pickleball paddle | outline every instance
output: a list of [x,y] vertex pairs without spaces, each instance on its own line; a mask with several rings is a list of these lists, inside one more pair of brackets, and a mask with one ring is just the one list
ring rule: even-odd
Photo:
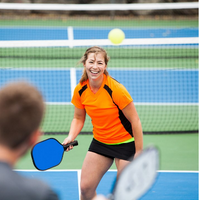
[[158,149],[152,146],[146,149],[139,155],[129,164],[124,168],[115,184],[114,188],[111,195],[110,196],[109,200],[135,200],[139,198],[147,192],[151,187],[155,180],[157,176],[157,172],[159,168],[159,154]]
[[74,141],[65,145],[62,145],[59,141],[54,138],[50,138],[37,143],[32,149],[31,154],[33,163],[36,168],[37,169],[43,171],[51,168],[56,166],[60,164],[62,160],[64,151],[70,146],[77,146],[79,142],[75,141]]

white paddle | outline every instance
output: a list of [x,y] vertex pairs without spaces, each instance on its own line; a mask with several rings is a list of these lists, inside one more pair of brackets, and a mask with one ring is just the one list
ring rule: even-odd
[[154,182],[157,175],[157,171],[159,168],[159,154],[158,150],[154,147],[149,147],[146,149],[128,165],[127,165],[121,173],[116,183],[112,194],[110,198],[110,200],[135,200],[139,198],[149,190]]

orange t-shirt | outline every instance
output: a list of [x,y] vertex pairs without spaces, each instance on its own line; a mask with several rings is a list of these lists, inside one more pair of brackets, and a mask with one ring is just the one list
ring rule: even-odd
[[74,94],[72,98],[72,103],[78,108],[87,110],[85,111],[91,118],[93,126],[93,134],[95,139],[101,142],[109,144],[113,144],[123,142],[128,140],[133,137],[131,125],[127,118],[123,114],[122,109],[126,107],[129,103],[133,101],[132,97],[130,95],[124,86],[109,76],[104,75],[103,83],[99,90],[95,94],[91,91],[88,80],[83,83],[84,84],[79,83],[74,90]]

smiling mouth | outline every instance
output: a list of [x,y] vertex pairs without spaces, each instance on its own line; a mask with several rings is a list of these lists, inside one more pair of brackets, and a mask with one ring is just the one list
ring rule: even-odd
[[98,71],[89,71],[93,74],[98,74],[100,72]]

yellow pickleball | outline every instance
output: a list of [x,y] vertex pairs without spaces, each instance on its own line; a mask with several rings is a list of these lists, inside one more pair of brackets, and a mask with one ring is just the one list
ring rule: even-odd
[[113,29],[109,32],[108,37],[108,38],[112,43],[117,45],[118,44],[119,44],[124,40],[125,36],[124,32],[120,29],[116,28],[117,29]]

